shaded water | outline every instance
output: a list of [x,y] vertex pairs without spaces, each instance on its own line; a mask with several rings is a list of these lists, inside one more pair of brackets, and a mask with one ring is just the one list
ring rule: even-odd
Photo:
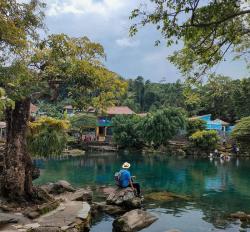
[[[223,162],[219,160],[184,158],[169,157],[162,155],[156,155],[124,154],[92,153],[82,157],[59,160],[37,161],[38,164],[41,169],[41,177],[35,182],[41,184],[60,179],[64,179],[76,186],[92,186],[113,184],[113,174],[119,170],[121,164],[125,161],[131,162],[131,174],[137,176],[137,181],[141,183],[144,193],[159,191],[168,191],[184,195],[189,195],[191,198],[190,202],[179,201],[175,202],[147,202],[146,207],[160,218],[157,222],[142,231],[149,232],[163,232],[174,228],[185,232],[222,231],[250,231],[250,227],[237,221],[231,221],[227,220],[229,214],[238,211],[244,211],[250,213],[250,160],[245,160],[234,159],[228,162]],[[91,230],[93,232],[107,232],[112,231],[112,218],[106,215],[101,215],[95,222]]]

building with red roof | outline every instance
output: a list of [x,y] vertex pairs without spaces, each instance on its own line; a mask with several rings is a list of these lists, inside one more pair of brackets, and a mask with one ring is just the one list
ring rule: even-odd
[[112,137],[112,118],[118,115],[132,115],[136,113],[129,108],[130,107],[124,106],[111,106],[113,107],[108,107],[104,114],[104,115],[98,117],[98,120],[96,130],[96,136],[98,141],[110,141]]

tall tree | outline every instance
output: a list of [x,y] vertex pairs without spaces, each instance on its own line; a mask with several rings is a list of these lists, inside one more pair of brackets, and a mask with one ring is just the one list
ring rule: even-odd
[[222,119],[227,121],[232,122],[235,120],[235,110],[233,98],[233,94],[235,89],[235,85],[234,85],[232,80],[228,77],[220,75],[214,75],[214,74],[209,76],[207,83],[202,87],[201,92],[203,93],[201,97],[202,103],[204,106],[205,113],[210,113],[214,116],[213,117]]
[[[9,51],[12,55],[8,62],[2,62],[0,68],[0,84],[6,91],[6,95],[15,102],[15,107],[6,107],[7,134],[6,153],[1,164],[0,194],[5,197],[11,200],[32,200],[35,193],[32,183],[32,178],[33,168],[31,158],[27,149],[27,136],[30,111],[30,104],[31,100],[49,95],[51,101],[55,101],[59,97],[60,88],[66,86],[67,94],[78,102],[78,107],[93,103],[90,101],[93,91],[96,97],[103,95],[108,96],[111,104],[115,101],[116,93],[122,94],[126,88],[126,83],[119,79],[116,74],[108,70],[103,66],[102,62],[105,57],[104,49],[101,45],[91,42],[86,37],[78,38],[71,38],[63,34],[55,35],[51,35],[46,39],[38,43],[33,36],[35,29],[41,25],[40,18],[40,13],[37,15],[40,4],[37,0],[25,4],[12,1],[8,2],[15,4],[14,10],[18,9],[14,16],[19,13],[21,19],[25,22],[25,26],[23,30],[25,43],[14,42],[2,39],[4,47],[3,54],[4,59]],[[12,6],[10,3],[2,13],[6,15],[2,18],[8,20],[10,25],[16,22],[15,16],[12,23]],[[17,34],[14,40],[19,41],[19,34]],[[14,36],[11,32],[5,36]],[[27,24],[27,20],[32,21]]]
[[3,0],[0,4],[0,86],[7,87],[12,89],[11,93],[6,89],[7,97],[12,99],[15,103],[14,107],[7,106],[5,109],[6,111],[7,131],[6,154],[1,156],[0,171],[0,194],[10,199],[20,199],[24,197],[31,196],[33,192],[32,183],[32,176],[33,168],[31,159],[27,152],[26,145],[26,135],[28,124],[30,101],[30,97],[20,98],[21,94],[25,92],[27,97],[31,91],[20,91],[17,85],[30,86],[35,83],[31,81],[31,73],[18,62],[14,61],[12,67],[5,67],[22,54],[23,50],[28,48],[34,40],[38,38],[37,29],[43,26],[42,20],[43,16],[42,8],[45,6],[37,0],[33,0],[26,3],[20,3],[14,0]]
[[136,101],[140,106],[140,110],[143,111],[144,111],[144,94],[145,90],[144,83],[144,78],[142,76],[138,76],[134,81],[134,87],[136,99]]
[[[131,19],[138,19],[130,29],[131,36],[138,32],[138,27],[153,23],[159,31],[160,30],[168,45],[169,46],[182,40],[184,44],[182,49],[169,57],[170,61],[174,63],[182,72],[183,74],[194,77],[197,79],[210,68],[219,62],[222,61],[226,53],[233,50],[237,50],[241,54],[246,54],[249,49],[250,19],[250,6],[249,1],[239,0],[227,0],[219,1],[211,0],[207,1],[195,0],[182,0],[178,1],[172,0],[151,0],[150,8],[143,5],[139,8],[132,11]],[[156,45],[160,42],[156,40]]]

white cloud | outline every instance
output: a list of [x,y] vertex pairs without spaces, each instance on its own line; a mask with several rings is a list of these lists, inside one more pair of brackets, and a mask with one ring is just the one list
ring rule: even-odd
[[137,40],[133,40],[130,38],[128,38],[124,37],[126,38],[121,38],[116,40],[116,44],[121,47],[138,47],[140,43],[141,42]]
[[[169,81],[173,81],[181,77],[176,68],[165,58],[177,48],[174,47],[166,48],[164,42],[158,47],[154,47],[154,41],[162,38],[161,34],[156,30],[154,26],[149,26],[142,28],[136,36],[132,38],[128,38],[129,28],[133,21],[129,20],[129,16],[132,10],[139,6],[144,0],[56,0],[43,0],[47,3],[46,18],[46,24],[50,33],[65,33],[71,36],[79,37],[80,36],[87,36],[93,41],[101,43],[104,47],[108,58],[105,64],[107,67],[125,77],[133,77],[141,75],[154,81],[158,81],[164,77]],[[237,65],[241,70],[229,68],[234,65],[230,63],[221,66],[218,70],[224,73],[226,69],[232,71],[231,76],[247,76],[242,74],[242,71],[247,72],[242,64]],[[17,0],[20,1],[29,1],[27,0]],[[146,2],[151,2],[147,0]]]
[[95,0],[49,0],[51,1],[47,1],[48,8],[47,15],[52,16],[56,16],[62,14],[68,13],[75,14],[96,14],[102,16],[109,17],[113,14],[128,6],[130,1],[112,0],[101,0],[97,1]]

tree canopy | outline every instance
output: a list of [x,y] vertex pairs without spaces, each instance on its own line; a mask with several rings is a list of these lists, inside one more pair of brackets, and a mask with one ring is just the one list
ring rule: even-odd
[[[151,4],[145,5],[133,10],[130,18],[136,22],[130,27],[130,34],[135,35],[139,27],[152,24],[160,31],[165,39],[168,47],[183,40],[183,47],[170,56],[169,60],[177,66],[184,75],[198,78],[216,64],[224,59],[225,54],[234,50],[239,53],[238,56],[245,55],[249,55],[250,14],[250,8],[249,1],[239,0],[229,0],[217,1],[211,0],[207,1],[195,0],[182,0],[178,1],[172,0],[150,0]],[[156,40],[156,45],[160,42]]]
[[142,139],[142,132],[141,123],[142,119],[140,116],[136,115],[119,115],[121,116],[117,116],[112,119],[114,141],[122,147],[136,148],[140,148],[143,146],[144,142]]
[[[211,114],[215,118],[219,118],[228,122],[233,123],[242,117],[250,116],[250,98],[249,94],[250,90],[250,79],[246,78],[235,80],[227,76],[210,74],[206,83],[191,82],[190,80],[182,81],[178,81],[174,83],[154,83],[142,78],[133,80],[132,79],[128,80],[128,91],[121,101],[121,105],[127,105],[137,113],[144,112],[154,112],[160,108],[169,107],[179,107],[185,109],[189,116],[207,114]],[[141,84],[138,87],[138,82]]]
[[142,122],[142,127],[144,132],[142,134],[144,139],[147,143],[151,145],[152,144],[155,146],[163,145],[167,144],[167,142],[181,131],[181,129],[184,129],[186,125],[186,117],[185,113],[182,109],[174,108],[169,108],[161,109],[151,114],[150,113],[147,117],[146,116]]
[[[1,0],[0,5],[0,51],[5,52],[9,49],[16,52],[28,46],[31,41],[38,38],[37,28],[43,28],[43,21],[44,15],[43,10],[46,5],[38,0],[32,0],[28,2],[26,1],[21,3],[21,2],[14,0]],[[1,61],[5,61],[4,60],[9,57],[2,53],[1,57]]]
[[[31,158],[28,151],[31,151],[36,154],[56,153],[62,149],[65,142],[64,133],[63,135],[57,130],[46,122],[46,126],[42,126],[37,135],[34,131],[31,132],[34,137],[30,142],[31,146],[27,147],[28,124],[30,117],[30,102],[44,99],[51,102],[55,102],[62,94],[72,100],[79,109],[92,105],[101,110],[109,105],[113,105],[125,92],[127,84],[117,74],[107,69],[103,64],[103,60],[107,57],[101,44],[92,42],[86,37],[73,38],[63,34],[50,35],[44,39],[40,41],[38,30],[43,28],[43,12],[44,4],[37,0],[24,1],[8,0],[3,0],[0,4],[0,87],[4,89],[6,94],[7,99],[11,99],[14,104],[10,105],[5,104],[5,98],[0,100],[0,105],[5,105],[5,118],[7,126],[6,150],[3,161],[0,165],[0,195],[12,200],[29,200],[35,191],[32,185],[33,167]],[[36,151],[36,147],[39,148],[39,144],[47,145],[42,150]]]

